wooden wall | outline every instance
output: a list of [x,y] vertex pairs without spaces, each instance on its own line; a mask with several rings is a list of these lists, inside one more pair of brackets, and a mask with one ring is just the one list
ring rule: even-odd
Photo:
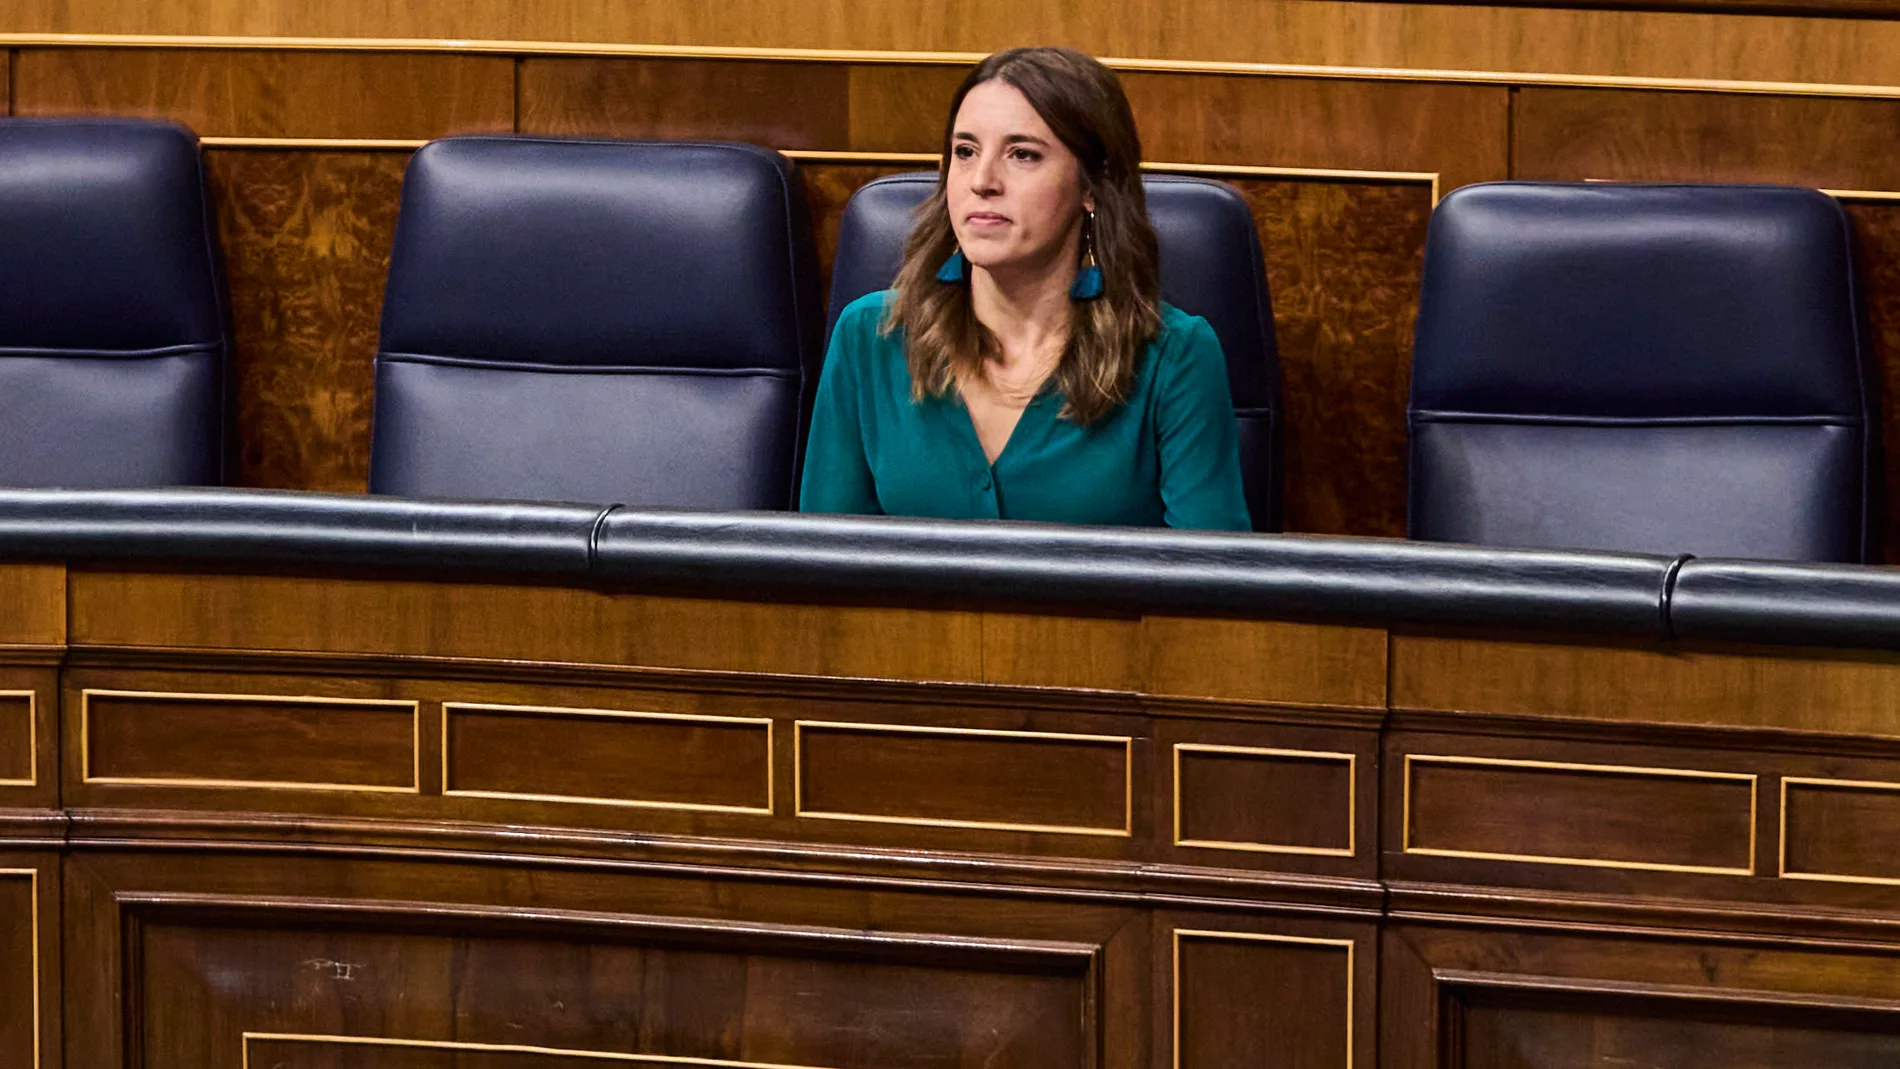
[[[65,39],[1,37],[12,114],[115,113],[171,116],[203,135],[232,288],[238,345],[236,479],[242,485],[352,491],[366,486],[371,379],[379,303],[404,163],[415,143],[447,134],[485,131],[743,139],[790,151],[801,160],[827,265],[840,209],[855,187],[880,174],[923,166],[963,61],[943,54],[748,52],[507,44]],[[1236,184],[1252,204],[1265,251],[1282,354],[1287,416],[1287,529],[1306,532],[1401,536],[1405,488],[1403,411],[1423,238],[1434,196],[1464,184],[1511,177],[1792,182],[1854,192],[1847,199],[1865,250],[1881,385],[1891,425],[1900,411],[1890,380],[1900,373],[1900,193],[1900,91],[1785,84],[1775,88],[1683,83],[1628,85],[1601,78],[1391,70],[1338,71],[1128,63],[1124,75],[1154,166],[1210,173]],[[866,13],[871,22],[825,41],[923,44]],[[1900,427],[1887,434],[1888,510],[1900,505]],[[1755,53],[1772,68],[1774,34],[1800,20],[1756,18]],[[74,3],[68,19],[23,23],[40,28],[124,28],[141,22],[87,21]],[[1137,41],[1073,24],[1066,36],[1113,45],[1173,40],[1166,32]],[[422,25],[368,19],[358,28],[419,32]],[[1885,24],[1865,23],[1862,49],[1877,52]],[[1203,55],[1232,55],[1195,25]],[[183,21],[170,28],[245,28]],[[1352,32],[1357,49],[1377,34]],[[1825,44],[1811,33],[1804,57]]]

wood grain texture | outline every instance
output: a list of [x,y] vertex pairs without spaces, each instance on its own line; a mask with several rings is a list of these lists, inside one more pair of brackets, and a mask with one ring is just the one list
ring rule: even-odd
[[1900,884],[1900,863],[1886,847],[1900,830],[1900,784],[1805,777],[1796,781],[1784,780],[1780,802],[1783,841],[1779,868],[1782,874],[1812,879]]
[[821,290],[829,299],[830,285],[843,214],[851,196],[865,183],[882,176],[916,170],[925,165],[909,164],[803,163],[800,168],[810,212],[817,251]]
[[1151,160],[1250,165],[1439,173],[1445,192],[1462,184],[1506,177],[1509,92],[1505,87],[1162,73],[1128,73],[1121,77],[1142,131],[1144,155]]
[[161,117],[182,123],[201,136],[423,139],[454,133],[511,131],[514,119],[514,65],[508,57],[333,52],[81,49],[19,50],[13,78],[16,114],[110,113]]
[[524,60],[520,65],[519,126],[524,133],[652,138],[701,138],[745,141],[780,149],[832,149],[847,144],[848,68],[842,65],[704,60],[572,58]]
[[0,605],[6,606],[6,612],[0,612],[0,645],[59,645],[66,641],[66,567],[62,564],[30,563],[10,563],[0,566]]
[[1232,179],[1252,207],[1266,260],[1282,377],[1284,476],[1284,529],[1295,532],[1400,537],[1405,534],[1406,424],[1411,350],[1426,227],[1432,209],[1430,190],[1420,185]]
[[0,114],[13,115],[11,94],[12,82],[11,73],[14,53],[10,50],[0,49]]
[[1900,203],[1885,201],[1849,201],[1845,203],[1858,240],[1863,298],[1866,310],[1872,359],[1869,371],[1873,393],[1873,414],[1877,419],[1880,468],[1874,491],[1875,515],[1874,562],[1900,563]]
[[42,1000],[37,995],[44,970],[36,937],[36,885],[35,870],[0,852],[0,1061],[7,1065],[36,1067],[42,1049],[41,1022],[36,1012]]
[[939,66],[851,64],[849,80],[850,117],[849,148],[861,151],[941,152],[943,132],[954,93],[969,71],[965,66]]
[[8,690],[0,691],[0,785],[9,786],[29,785],[36,780],[39,756],[36,745],[37,715],[35,696],[31,691]]
[[383,292],[407,153],[232,150],[207,151],[207,169],[223,247],[234,323],[234,398],[237,447],[236,483],[251,487],[357,492],[367,489],[375,353]]
[[1385,704],[1386,644],[1383,630],[1262,620],[1210,620],[1170,617],[1146,617],[1142,623],[1147,665],[1145,690],[1157,695],[1368,708]]
[[15,0],[7,28],[21,32],[288,35],[947,51],[983,53],[1028,42],[1068,44],[1105,56],[1459,70],[1815,82],[1830,84],[1893,84],[1900,23],[1865,20],[1314,0],[1132,0],[1082,7],[1063,0],[975,0],[953,5],[891,4],[870,0],[758,0],[745,4],[583,4],[568,0],[474,0],[448,8],[425,0],[345,0],[318,6],[295,0],[183,0],[149,5],[120,0]]

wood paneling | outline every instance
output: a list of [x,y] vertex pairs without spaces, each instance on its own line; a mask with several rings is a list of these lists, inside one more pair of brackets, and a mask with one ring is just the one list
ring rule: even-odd
[[848,137],[848,67],[843,65],[709,60],[564,58],[524,60],[520,66],[519,124],[523,133],[651,138],[707,138],[745,141],[780,149],[823,149],[844,147]]
[[1132,739],[1071,733],[904,727],[889,725],[800,722],[797,726],[797,809],[800,816],[876,822],[1120,836],[1132,834],[1133,778]]
[[0,853],[0,1065],[40,1067],[41,1026],[39,1016],[42,963],[40,958],[36,870],[16,863],[13,856]]
[[[1864,299],[1873,360],[1870,375],[1873,394],[1872,414],[1879,420],[1878,441],[1880,464],[1874,488],[1875,514],[1874,561],[1900,564],[1900,203],[1889,201],[1848,201],[1846,206],[1858,239]],[[1900,180],[1892,188],[1900,192]]]
[[1781,811],[1781,874],[1811,879],[1900,884],[1900,861],[1888,847],[1900,832],[1900,783],[1803,777],[1789,777],[1782,780]]
[[0,49],[0,114],[12,115],[11,104],[11,69],[13,52],[9,50]]
[[808,606],[609,594],[583,589],[305,577],[198,576],[97,571],[74,574],[72,628],[77,644],[377,653],[876,678],[980,682],[980,619],[974,612]]
[[375,353],[383,292],[407,152],[208,150],[207,171],[218,219],[234,321],[236,481],[243,486],[347,492],[367,489]]
[[1407,752],[1401,761],[1401,849],[1406,853],[1598,867],[1704,871],[1746,875],[1754,871],[1756,783],[1754,776],[1687,769],[1630,767],[1575,762],[1489,758]]
[[927,168],[929,164],[907,164],[804,163],[799,166],[810,211],[817,248],[821,291],[829,301],[830,285],[843,214],[851,196],[865,183],[882,176]]
[[13,77],[16,114],[110,113],[160,117],[179,121],[201,136],[420,139],[455,133],[513,130],[513,63],[508,57],[333,52],[82,49],[24,49],[18,53]]
[[0,567],[0,604],[8,608],[0,615],[0,645],[60,645],[66,641],[66,570],[64,564],[10,563]]
[[36,745],[37,717],[35,694],[31,691],[0,690],[0,785],[18,786],[31,784],[35,781],[38,756]]
[[1261,620],[1214,620],[1150,616],[1141,623],[1147,655],[1146,690],[1161,695],[1375,708],[1384,704],[1386,644],[1382,630]]
[[1222,1069],[1233,1066],[1291,1069],[1370,1066],[1372,1059],[1355,1053],[1355,956],[1352,940],[1178,929],[1174,933],[1174,1064],[1181,1069]]
[[940,152],[950,103],[956,90],[969,72],[967,66],[936,66],[852,64],[849,79],[850,118],[849,147],[859,151]]
[[770,719],[701,717],[631,711],[444,703],[444,793],[646,807],[773,812],[773,731]]
[[1356,760],[1353,754],[1256,747],[1179,743],[1173,745],[1176,844],[1201,848],[1276,853],[1352,856],[1356,851]]
[[333,790],[414,792],[419,789],[418,711],[414,702],[240,694],[178,694],[147,692],[85,691],[78,696],[84,782],[191,787],[253,786]]
[[1870,20],[1592,11],[1335,0],[1131,0],[1080,8],[1061,0],[977,0],[946,6],[891,5],[869,0],[757,0],[741,5],[670,3],[592,5],[559,0],[476,0],[448,7],[422,0],[346,0],[315,6],[296,0],[195,0],[145,5],[121,0],[15,0],[7,29],[24,32],[321,36],[636,43],[667,45],[957,51],[983,53],[1028,42],[1069,44],[1104,56],[1365,67],[1811,82],[1827,84],[1893,84],[1892,56],[1900,53],[1900,24]]

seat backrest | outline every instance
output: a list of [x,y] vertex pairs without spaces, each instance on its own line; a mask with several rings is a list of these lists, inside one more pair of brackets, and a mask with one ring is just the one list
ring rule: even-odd
[[[1279,372],[1269,293],[1261,250],[1250,210],[1239,192],[1225,183],[1179,176],[1145,175],[1143,181],[1149,214],[1159,236],[1161,296],[1166,302],[1209,321],[1224,349],[1239,433],[1244,490],[1256,530],[1278,530],[1280,513]],[[901,265],[902,251],[917,209],[935,190],[936,172],[914,172],[874,179],[852,196],[842,219],[831,284],[828,328],[851,300],[891,286]]]
[[1810,189],[1729,186],[1498,183],[1463,188],[1444,199],[1430,222],[1411,383],[1409,522],[1414,538],[1515,546],[1614,549],[1738,557],[1860,561],[1866,549],[1869,438],[1860,318],[1848,221],[1836,201]]
[[470,137],[435,141],[416,152],[407,172],[387,287],[377,365],[371,491],[415,496],[554,499],[713,509],[786,508],[792,503],[806,392],[821,356],[815,263],[803,193],[796,171],[779,153],[741,144]]
[[141,120],[91,117],[64,119],[0,118],[0,485],[18,487],[118,488],[216,484],[222,480],[228,323],[222,268],[196,137],[177,125]]

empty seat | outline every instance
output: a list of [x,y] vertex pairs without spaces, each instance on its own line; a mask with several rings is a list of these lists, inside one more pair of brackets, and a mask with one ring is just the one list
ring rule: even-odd
[[196,136],[173,124],[117,118],[0,119],[0,485],[20,487],[123,488],[219,483],[223,473],[224,380],[229,344],[222,273]]
[[416,496],[581,500],[709,509],[787,508],[792,501],[806,385],[820,358],[820,320],[808,219],[796,171],[776,152],[738,144],[473,137],[436,141],[418,150],[407,171],[387,288],[377,360],[371,491]]
[[1463,188],[1444,199],[1430,222],[1414,357],[1410,411],[1409,531],[1416,538],[1510,546],[1614,549],[1759,558],[1861,561],[1866,551],[1869,440],[1860,320],[1847,218],[1836,202],[1816,191],[1779,187],[1501,183]]
[[[1260,247],[1250,210],[1236,189],[1224,183],[1176,176],[1146,175],[1143,179],[1149,213],[1160,239],[1160,295],[1170,304],[1207,320],[1223,345],[1238,426],[1244,492],[1256,530],[1278,530],[1280,513],[1279,373],[1269,294]],[[936,172],[914,172],[879,178],[861,187],[849,201],[842,220],[830,291],[828,325],[856,297],[890,287],[897,274],[915,210],[934,192]]]

